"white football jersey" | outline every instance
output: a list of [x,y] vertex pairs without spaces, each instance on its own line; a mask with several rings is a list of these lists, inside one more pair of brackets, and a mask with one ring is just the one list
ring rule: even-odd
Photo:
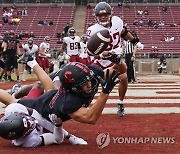
[[84,58],[88,58],[88,54],[86,50],[87,46],[87,41],[86,43],[82,42],[80,42],[80,56],[78,57]]
[[[108,46],[106,50],[107,51],[113,50],[116,54],[122,54],[121,37],[121,33],[123,29],[123,23],[122,19],[117,16],[113,16],[111,19],[112,25],[111,27],[107,28],[97,23],[91,26],[87,29],[87,34],[91,36],[97,32],[105,29],[109,30],[111,38],[110,39],[109,45]],[[97,61],[104,67],[107,67],[112,63],[108,60],[103,60],[101,59]]]
[[[40,137],[43,133],[43,127],[39,125],[37,120],[34,122],[36,122],[36,126],[32,132],[28,135],[15,140],[12,140],[12,144],[16,146],[27,147],[35,147],[40,145],[42,141],[41,137]],[[5,108],[5,115],[8,115],[12,113],[23,113],[27,115],[29,115],[29,113],[27,109],[24,105],[17,103],[13,103],[9,105]],[[45,122],[48,120],[44,119],[43,123],[49,124]],[[53,130],[51,127],[51,131],[53,132]]]
[[42,141],[42,138],[39,136],[44,133],[43,132],[42,126],[41,128],[38,124],[36,127],[36,129],[35,129],[28,135],[24,137],[14,140],[12,140],[12,144],[15,146],[27,147],[31,148],[29,147],[36,147],[40,145]]
[[50,48],[50,44],[48,43],[42,42],[39,47],[40,48],[44,48],[45,49],[45,53],[49,53],[48,52]]
[[79,36],[75,36],[74,39],[70,37],[65,37],[63,38],[63,42],[66,43],[67,47],[66,45],[67,53],[67,54],[71,56],[72,55],[78,55],[79,53],[78,44],[79,44],[81,39],[80,38]]
[[38,50],[38,46],[35,44],[33,44],[32,48],[28,46],[30,45],[26,44],[22,44],[23,49],[28,53],[34,57],[35,57],[35,54]]

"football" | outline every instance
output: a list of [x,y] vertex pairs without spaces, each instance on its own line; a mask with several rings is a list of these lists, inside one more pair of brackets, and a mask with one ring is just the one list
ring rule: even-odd
[[108,30],[103,30],[99,31],[93,35],[91,37],[88,41],[87,46],[87,53],[91,56],[97,55],[101,53],[107,48],[110,41],[110,34]]

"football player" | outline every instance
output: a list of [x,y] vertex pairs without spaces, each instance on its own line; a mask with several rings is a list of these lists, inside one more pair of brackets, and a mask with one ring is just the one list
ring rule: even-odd
[[47,74],[49,73],[50,65],[50,61],[49,63],[48,56],[49,56],[48,52],[50,48],[50,44],[49,41],[50,43],[50,38],[49,36],[45,36],[44,39],[44,41],[40,44],[39,49],[39,54],[36,59],[39,65],[44,69]]
[[[25,51],[25,53],[30,54],[34,59],[35,57],[35,56],[38,51],[38,47],[34,42],[33,38],[30,38],[28,39],[26,44],[22,44],[22,47]],[[20,80],[25,81],[26,81],[25,76],[26,78],[27,70],[29,70],[30,69],[26,64],[23,71],[22,79]]]
[[58,144],[62,143],[65,138],[68,139],[71,144],[79,144],[83,145],[88,143],[82,139],[70,134],[65,130],[63,129],[62,125],[62,121],[53,114],[49,116],[51,120],[54,123],[52,123],[45,119],[36,111],[26,107],[18,103],[14,103],[9,105],[5,108],[5,114],[0,120],[0,136],[8,140],[12,140],[12,144],[15,146],[27,147],[29,148],[31,147],[44,146],[52,144]]
[[129,40],[140,49],[143,49],[143,45],[140,43],[138,38],[134,38],[128,31],[126,27],[123,26],[123,22],[122,19],[116,16],[112,16],[112,9],[110,5],[108,3],[104,2],[99,2],[95,7],[94,12],[97,23],[91,26],[87,29],[87,34],[91,36],[97,32],[101,30],[108,29],[110,33],[110,40],[109,44],[107,48],[103,53],[98,56],[98,59],[95,60],[95,63],[102,67],[104,69],[113,66],[114,69],[121,73],[120,78],[123,81],[119,83],[118,92],[119,90],[118,110],[117,114],[122,117],[124,114],[124,109],[123,102],[127,89],[128,85],[127,78],[126,70],[127,72],[127,67],[125,63],[122,60],[116,64],[113,63],[109,60],[104,60],[105,58],[103,57],[109,56],[115,53],[116,54],[120,56],[122,55],[121,38],[121,37],[127,39],[125,40]]
[[[3,90],[0,90],[0,101],[7,105],[12,104],[16,102],[25,106],[29,108],[33,109],[31,116],[35,113],[39,113],[41,116],[49,121],[54,121],[56,124],[56,117],[60,118],[61,121],[64,122],[70,119],[83,123],[90,124],[95,124],[99,118],[102,112],[109,95],[112,90],[116,84],[120,82],[120,80],[116,80],[119,75],[116,71],[111,72],[107,69],[105,73],[99,66],[94,66],[88,67],[81,63],[75,62],[69,63],[63,67],[61,71],[58,74],[58,78],[60,79],[61,85],[58,89],[54,89],[53,83],[51,79],[45,72],[37,63],[36,60],[32,60],[27,62],[27,63],[33,70],[37,76],[44,88],[45,93],[39,97],[33,99],[29,98],[19,100],[12,97],[10,94]],[[96,101],[91,107],[87,108],[92,101],[94,97],[98,90],[99,82],[102,86],[102,91]],[[38,94],[38,89],[30,89],[31,96]],[[55,113],[55,116],[50,116]],[[38,116],[34,117],[38,119]],[[57,126],[61,127],[60,125]]]
[[87,49],[87,44],[89,37],[87,34],[83,34],[81,37],[80,48],[80,53],[79,58],[80,56],[80,62],[86,65],[86,66],[90,65],[91,62],[90,57],[87,52],[86,47]]
[[63,42],[61,52],[65,52],[66,50],[66,53],[70,56],[70,60],[68,61],[73,62],[78,62],[80,61],[79,58],[80,41],[81,39],[80,37],[75,35],[76,32],[74,28],[72,27],[70,28],[69,28],[68,32],[68,36],[63,38]]

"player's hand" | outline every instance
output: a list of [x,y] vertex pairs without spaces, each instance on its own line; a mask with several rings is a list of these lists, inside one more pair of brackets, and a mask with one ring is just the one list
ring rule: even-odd
[[121,64],[122,62],[122,57],[121,56],[116,54],[112,52],[113,53],[109,52],[109,56],[108,57],[104,57],[101,59],[105,60],[109,60],[114,63],[117,64]]
[[144,45],[140,42],[139,41],[136,45],[138,50],[143,50],[144,49]]
[[56,114],[49,114],[49,117],[51,121],[56,125],[54,126],[58,126],[58,127],[62,125],[62,120],[59,118],[58,118]]
[[98,78],[102,86],[102,92],[106,94],[109,94],[117,83],[121,82],[120,81],[118,78],[118,76],[121,74],[115,71],[113,71],[111,75],[109,72],[109,70],[108,68],[106,74],[106,78],[104,81],[99,75]]

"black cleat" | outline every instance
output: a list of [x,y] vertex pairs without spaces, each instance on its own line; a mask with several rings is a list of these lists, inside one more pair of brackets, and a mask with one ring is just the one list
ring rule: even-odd
[[125,112],[123,104],[118,104],[118,108],[117,115],[121,117],[123,117],[125,114]]

